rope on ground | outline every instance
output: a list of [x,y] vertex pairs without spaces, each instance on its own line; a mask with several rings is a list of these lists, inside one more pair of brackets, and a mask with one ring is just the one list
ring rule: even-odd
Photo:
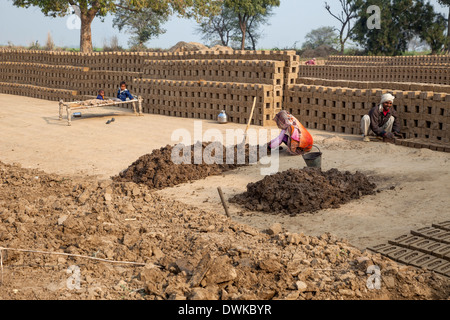
[[3,284],[3,250],[8,251],[12,251],[30,253],[45,254],[52,255],[56,255],[80,258],[103,262],[117,264],[121,264],[137,266],[141,266],[142,267],[147,265],[144,263],[131,262],[123,261],[117,261],[98,258],[81,255],[54,252],[50,252],[35,250],[20,249],[8,248],[0,247],[0,259],[1,279],[0,284]]

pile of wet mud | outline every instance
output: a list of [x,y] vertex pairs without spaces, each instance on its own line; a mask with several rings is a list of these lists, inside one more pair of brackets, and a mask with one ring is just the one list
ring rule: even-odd
[[230,202],[241,205],[250,210],[272,213],[280,213],[292,215],[304,213],[313,213],[324,209],[337,208],[341,205],[366,195],[370,195],[375,193],[376,185],[370,182],[368,178],[363,174],[359,172],[353,174],[349,172],[341,172],[336,169],[333,169],[326,172],[316,168],[307,168],[301,170],[293,169],[267,177],[258,182],[249,184],[245,193],[233,197]]
[[232,147],[226,147],[217,142],[210,142],[188,146],[179,145],[177,146],[167,146],[158,150],[154,150],[151,154],[144,155],[116,177],[112,179],[117,182],[133,182],[139,184],[144,184],[150,188],[159,190],[194,181],[204,179],[210,176],[220,175],[224,173],[256,162],[266,154],[259,154],[261,150],[267,151],[267,149],[246,145],[236,145]]

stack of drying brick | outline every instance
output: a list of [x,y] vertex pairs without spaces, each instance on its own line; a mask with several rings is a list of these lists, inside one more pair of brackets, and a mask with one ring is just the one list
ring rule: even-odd
[[333,87],[345,87],[359,89],[373,89],[371,88],[380,89],[398,90],[405,91],[426,91],[433,92],[450,93],[450,85],[440,85],[419,83],[397,82],[386,82],[380,81],[376,82],[372,81],[365,81],[343,80],[335,80],[312,78],[298,78],[296,82],[298,84],[313,85]]
[[285,91],[285,108],[298,117],[309,128],[341,133],[360,134],[360,123],[363,116],[373,107],[378,105],[382,94],[389,92],[395,95],[394,107],[397,111],[401,120],[402,130],[409,138],[427,139],[430,143],[450,143],[450,94],[421,91],[408,91],[373,89],[359,89],[339,87],[333,87],[314,85],[294,85]]
[[283,68],[281,70],[284,76],[284,85],[295,84],[295,80],[298,78],[299,64],[300,60],[295,51],[215,51],[202,51],[200,52],[191,52],[169,53],[165,52],[157,53],[153,53],[148,56],[148,60],[244,60],[267,61],[279,61],[284,62]]
[[206,81],[232,82],[241,83],[267,84],[277,86],[284,86],[284,73],[283,75],[284,62],[280,61],[271,61],[267,60],[263,61],[249,60],[215,60],[148,60],[146,63],[143,77],[150,79],[195,81],[200,79]]
[[447,66],[427,66],[423,67],[405,66],[384,66],[362,65],[347,66],[339,65],[333,65],[317,66],[303,65],[299,67],[299,78],[318,78],[334,80],[374,81],[395,82],[407,82],[426,83],[446,85],[450,85],[450,68]]
[[405,56],[397,57],[375,56],[355,56],[357,57],[349,56],[331,56],[326,60],[326,65],[374,65],[397,66],[446,66],[450,65],[450,55],[428,55],[426,56]]
[[115,95],[120,81],[127,81],[131,92],[144,98],[144,109],[148,112],[159,114],[207,119],[216,119],[221,110],[226,110],[232,122],[243,123],[247,121],[254,99],[258,99],[253,123],[259,125],[273,125],[272,119],[283,107],[283,93],[287,85],[294,85],[298,75],[299,58],[294,51],[215,51],[172,53],[146,53],[112,52],[85,54],[70,52],[50,52],[18,50],[0,50],[0,67],[2,71],[0,92],[13,93],[52,100],[62,99],[71,101],[95,95],[100,88],[105,89],[107,97]]
[[223,109],[227,112],[230,122],[245,124],[248,121],[255,97],[257,103],[252,123],[260,126],[274,125],[273,118],[283,108],[283,94],[287,83],[295,83],[298,71],[298,58],[293,51],[237,51],[233,52],[225,51],[207,52],[158,53],[149,56],[144,68],[142,79],[135,79],[134,86],[136,93],[144,97],[143,107],[146,112],[171,116],[206,119],[214,120]]
[[57,100],[61,99],[69,101],[84,99],[88,96],[96,96],[99,89],[104,89],[107,96],[116,96],[120,81],[127,81],[130,90],[133,90],[133,80],[142,76],[140,72],[149,53],[130,53],[120,52],[83,54],[71,52],[51,52],[19,50],[0,50],[0,93],[17,93],[22,95],[50,100]]
[[135,79],[135,87],[139,89],[138,94],[144,97],[144,111],[149,113],[170,116],[212,120],[216,120],[218,115],[222,110],[226,110],[228,114],[230,122],[246,124],[253,105],[254,98],[257,98],[257,106],[252,124],[264,126],[271,123],[275,111],[273,107],[274,103],[281,103],[282,99],[281,92],[279,89],[280,97],[274,96],[273,86],[260,84],[247,84],[227,82],[185,81],[142,79]]
[[83,79],[89,70],[89,68],[57,65],[56,66],[36,63],[6,62],[0,62],[0,93],[14,94],[55,101],[62,99],[73,101],[72,100],[76,99]]

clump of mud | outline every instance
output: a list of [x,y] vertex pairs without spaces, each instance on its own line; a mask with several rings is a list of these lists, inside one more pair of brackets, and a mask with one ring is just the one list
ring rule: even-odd
[[[267,149],[246,145],[226,147],[220,143],[212,142],[188,146],[167,146],[158,150],[155,150],[150,154],[145,155],[140,158],[118,176],[112,179],[117,182],[132,182],[145,185],[152,189],[160,190],[166,188],[193,181],[204,179],[210,176],[220,175],[226,172],[257,162],[261,156],[266,156],[259,151]],[[226,159],[233,154],[233,160]]]
[[376,187],[365,175],[359,172],[353,174],[349,172],[341,172],[336,169],[324,172],[316,168],[308,168],[301,170],[293,169],[267,177],[258,182],[249,184],[245,193],[233,197],[230,202],[239,204],[250,210],[272,213],[280,213],[292,215],[304,213],[313,213],[324,209],[333,208],[337,208],[341,205],[363,196],[373,194]]

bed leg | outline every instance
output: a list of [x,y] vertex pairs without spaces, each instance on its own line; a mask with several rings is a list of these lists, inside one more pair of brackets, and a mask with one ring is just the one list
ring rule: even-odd
[[142,101],[143,101],[142,97],[139,96],[138,100],[139,110],[139,116],[143,116]]
[[70,107],[67,107],[67,114],[68,126],[71,126],[71,111]]
[[59,121],[62,121],[63,117],[63,110],[62,112],[63,106],[63,100],[60,100],[59,105]]

